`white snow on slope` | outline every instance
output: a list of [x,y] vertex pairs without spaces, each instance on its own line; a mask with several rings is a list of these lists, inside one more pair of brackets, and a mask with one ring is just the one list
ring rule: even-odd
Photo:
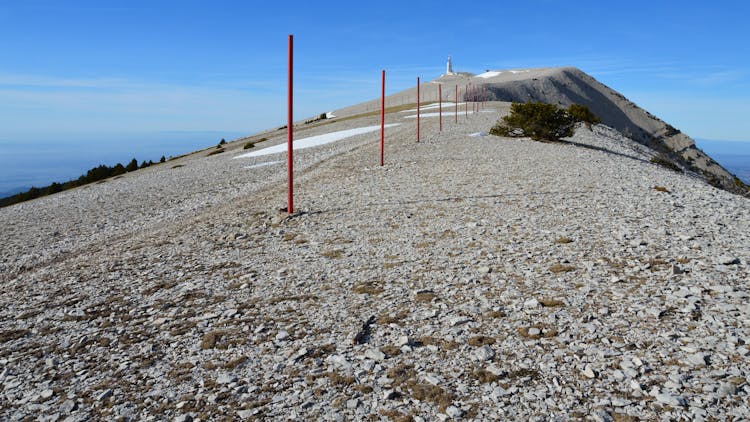
[[268,166],[283,163],[283,161],[272,161],[268,162],[263,162],[243,167],[246,169],[250,169]]
[[[427,117],[439,117],[440,113],[436,112],[437,113],[424,113],[420,114],[420,118]],[[455,110],[451,110],[449,111],[444,111],[442,114],[447,117],[453,116],[455,114]],[[497,111],[493,109],[484,109],[479,112],[486,113],[491,113]],[[404,116],[404,118],[416,118],[416,115],[410,115],[408,116]],[[459,110],[457,114],[465,114],[464,110]],[[473,114],[473,111],[469,111],[469,114]]]
[[[422,113],[420,114],[420,118],[433,117],[437,117],[441,114],[439,112],[436,112],[432,113]],[[416,115],[411,115],[407,116],[404,116],[404,118],[415,118],[418,116]],[[447,116],[450,114],[451,116],[454,112],[449,113],[444,111],[443,115]]]
[[483,78],[490,78],[498,76],[502,74],[503,73],[508,72],[512,74],[526,73],[530,71],[528,70],[511,70],[507,71],[490,71],[482,73],[483,74],[476,75],[476,77]]
[[[323,145],[350,137],[375,131],[380,129],[380,125],[376,125],[340,131],[304,138],[294,140],[294,151],[302,149]],[[287,152],[287,144],[283,143],[277,145],[265,148],[233,157],[234,158],[240,158],[253,157],[278,153]],[[385,127],[387,128],[399,125],[397,122],[393,124],[386,124]]]
[[[428,105],[419,107],[420,111],[425,110],[431,109],[435,109],[440,107],[440,103],[436,103]],[[453,102],[446,102],[444,101],[442,105],[445,108],[451,107],[455,107],[455,103]],[[412,112],[416,112],[418,110],[415,108],[413,109],[399,111],[402,113]],[[457,105],[461,106],[465,103],[460,103]]]
[[483,73],[476,76],[476,77],[483,78],[489,78],[497,76],[501,74],[503,72],[495,71],[490,71]]

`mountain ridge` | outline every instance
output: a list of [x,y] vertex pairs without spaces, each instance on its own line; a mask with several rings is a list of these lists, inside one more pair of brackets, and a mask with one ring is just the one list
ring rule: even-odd
[[[498,70],[491,70],[476,75],[463,72],[451,75],[443,75],[436,79],[422,83],[420,87],[420,97],[425,101],[437,101],[437,85],[441,84],[449,88],[443,90],[443,100],[450,101],[456,100],[455,86],[459,89],[458,100],[463,101],[472,95],[466,93],[466,86],[483,86],[488,100],[511,102],[526,102],[533,101],[554,104],[565,107],[575,103],[585,105],[595,114],[602,119],[602,123],[619,131],[626,136],[657,151],[686,171],[696,174],[711,185],[737,194],[749,195],[748,188],[731,173],[697,146],[692,138],[628,99],[622,94],[575,67],[560,67]],[[344,116],[359,112],[376,110],[380,100],[373,100],[364,103],[336,110],[334,114]],[[399,99],[416,97],[416,88],[411,88],[386,96],[386,106],[399,105]]]

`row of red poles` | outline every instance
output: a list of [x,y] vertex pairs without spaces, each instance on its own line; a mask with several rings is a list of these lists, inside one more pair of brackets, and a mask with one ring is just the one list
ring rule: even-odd
[[[287,114],[288,118],[287,127],[287,152],[288,186],[287,206],[286,211],[290,214],[294,213],[293,174],[293,35],[288,35],[288,99]],[[465,100],[465,116],[468,116],[468,104],[472,101],[472,112],[475,113],[485,106],[487,99],[487,89],[483,86],[478,87],[470,84],[465,86],[464,96]],[[385,92],[385,69],[381,73],[380,132],[380,166],[384,166]],[[418,143],[421,139],[420,132],[420,78],[417,76],[416,133]],[[441,133],[443,128],[442,109],[442,83],[438,85],[439,130]],[[459,103],[459,88],[456,84],[455,91],[454,119],[458,123]]]
[[[479,112],[480,108],[484,108],[486,103],[487,95],[486,87],[480,86],[481,90],[470,84],[465,86],[465,98],[469,98],[465,102],[465,115],[468,115],[468,105],[471,99],[472,105],[472,112]],[[420,112],[421,108],[420,101],[420,78],[417,76],[417,104],[416,108],[417,112],[417,142],[421,140],[420,133]],[[442,132],[443,127],[442,110],[442,84],[438,84],[439,131]],[[455,110],[454,108],[455,123],[458,122],[459,94],[459,87],[455,84]],[[381,101],[381,109],[385,103],[384,87],[384,78],[383,80],[383,91]],[[383,116],[381,112],[381,121]]]

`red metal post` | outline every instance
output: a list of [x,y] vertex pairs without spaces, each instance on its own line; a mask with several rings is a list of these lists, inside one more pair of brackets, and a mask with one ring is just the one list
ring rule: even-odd
[[455,88],[455,123],[457,123],[458,103],[458,85],[456,85]]
[[287,133],[287,146],[288,152],[287,156],[288,176],[288,200],[287,213],[292,214],[294,210],[293,199],[294,198],[293,191],[293,35],[288,35],[288,105],[287,110],[288,114]]
[[421,141],[420,140],[420,79],[421,78],[417,77],[417,128],[417,142]]
[[385,86],[385,70],[382,70],[381,77],[381,117],[380,140],[380,166],[384,166],[384,122]]
[[442,85],[440,83],[438,86],[438,90],[439,110],[439,131],[442,132],[442,93],[441,89]]
[[469,101],[468,92],[468,85],[466,85],[465,88],[465,92],[464,96],[466,97],[465,102],[465,117],[469,116],[468,115],[468,105]]
[[475,86],[472,87],[473,103],[473,110],[475,114],[477,111],[478,104],[477,103],[477,87]]

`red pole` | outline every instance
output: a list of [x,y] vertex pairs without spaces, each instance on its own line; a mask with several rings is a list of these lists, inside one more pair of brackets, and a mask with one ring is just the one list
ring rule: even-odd
[[455,88],[455,123],[457,123],[458,103],[458,85],[456,85]]
[[439,131],[442,132],[442,93],[441,89],[442,85],[438,84],[439,109]]
[[380,136],[380,166],[384,166],[384,119],[385,89],[385,70],[382,70],[381,79],[381,121]]
[[474,86],[472,86],[471,94],[472,98],[472,112],[475,113],[476,113],[476,87]]
[[292,214],[294,209],[293,202],[293,118],[293,35],[288,35],[288,105],[287,110],[288,114],[287,133],[287,148],[288,152],[287,156],[288,176],[288,200],[287,213]]
[[417,142],[421,141],[420,140],[420,79],[421,78],[417,77]]
[[466,96],[465,105],[465,117],[469,116],[468,115],[468,104],[469,100],[468,95],[468,85],[466,85],[465,88],[465,98]]

